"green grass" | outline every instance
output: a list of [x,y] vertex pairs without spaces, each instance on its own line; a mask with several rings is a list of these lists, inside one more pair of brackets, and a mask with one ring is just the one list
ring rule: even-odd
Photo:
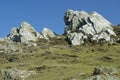
[[[79,80],[85,80],[83,79],[91,75],[95,67],[98,66],[113,67],[117,68],[120,73],[120,63],[119,65],[120,59],[120,46],[119,44],[113,45],[108,45],[107,43],[101,46],[100,45],[90,46],[70,46],[66,44],[54,44],[47,42],[43,43],[45,44],[40,44],[40,42],[38,42],[39,44],[39,46],[33,47],[29,47],[22,45],[21,44],[21,48],[25,48],[25,51],[21,52],[17,52],[20,54],[10,55],[6,56],[1,53],[0,54],[3,56],[0,56],[0,61],[1,59],[0,65],[0,69],[5,69],[3,68],[11,67],[16,68],[22,70],[32,70],[36,71],[36,74],[29,77],[24,80],[68,80],[72,79]],[[59,41],[55,41],[59,43],[61,42]],[[10,61],[10,58],[12,58],[12,61]],[[0,78],[2,77],[0,74]],[[118,74],[119,75],[120,77],[120,74]]]

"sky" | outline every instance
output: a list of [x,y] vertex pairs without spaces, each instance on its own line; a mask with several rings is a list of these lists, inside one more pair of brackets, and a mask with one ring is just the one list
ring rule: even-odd
[[0,37],[4,37],[10,33],[12,28],[15,27],[19,27],[22,22],[25,21],[29,23],[34,27],[36,31],[41,32],[44,27],[51,29],[53,31],[58,34],[63,34],[64,32],[64,26],[65,28],[64,19],[64,14],[67,10],[71,9],[80,11],[83,10],[89,13],[93,11],[95,11],[102,15],[104,17],[108,20],[114,25],[120,24],[120,0],[0,0]]

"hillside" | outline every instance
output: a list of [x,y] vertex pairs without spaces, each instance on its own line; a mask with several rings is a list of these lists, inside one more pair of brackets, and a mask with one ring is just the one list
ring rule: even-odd
[[[56,39],[52,39],[52,41],[41,40],[37,42],[38,46],[28,46],[23,44],[9,43],[11,45],[9,45],[5,42],[1,42],[0,44],[8,46],[8,47],[5,48],[8,49],[7,53],[5,53],[3,54],[2,50],[4,49],[1,49],[0,58],[0,70],[4,69],[15,68],[22,70],[26,70],[29,71],[31,70],[36,72],[37,73],[25,79],[26,80],[83,80],[87,77],[91,76],[95,67],[97,66],[106,67],[112,67],[118,69],[118,72],[120,72],[120,64],[119,66],[120,58],[120,48],[119,50],[120,45],[119,44],[115,44],[111,45],[107,43],[103,44],[104,45],[99,44],[86,46],[72,46],[68,45],[64,40],[66,38],[62,36],[62,38]],[[116,74],[120,77],[120,73]],[[11,47],[11,51],[9,51],[9,50]],[[3,77],[1,76],[0,76],[1,79]],[[12,49],[13,47],[14,49],[13,51]],[[57,43],[52,43],[55,42]]]
[[9,34],[4,38],[0,38],[0,79],[3,80],[120,80],[120,49],[120,26],[114,26],[113,28],[112,24],[99,14],[96,12],[88,13],[84,11],[77,11],[69,10],[65,13],[64,17],[65,25],[66,25],[65,30],[63,35],[58,35],[51,30],[47,28],[44,28],[42,32],[37,32],[30,24],[26,22],[22,22],[20,26],[18,27],[13,28]]

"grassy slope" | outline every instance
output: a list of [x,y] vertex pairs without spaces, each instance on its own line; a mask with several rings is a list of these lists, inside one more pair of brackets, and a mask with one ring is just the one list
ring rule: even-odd
[[[44,44],[41,44],[40,40],[39,42],[39,46],[35,47],[29,47],[26,49],[33,51],[31,52],[26,52],[28,51],[19,54],[6,56],[1,53],[0,54],[0,69],[3,69],[8,67],[12,67],[17,68],[23,70],[34,70],[38,73],[34,75],[33,75],[26,79],[27,80],[68,80],[73,79],[80,80],[84,80],[84,78],[91,75],[93,71],[93,70],[96,66],[100,66],[113,67],[117,68],[120,73],[120,63],[119,65],[120,59],[120,46],[119,44],[113,45],[108,45],[107,43],[101,46],[100,45],[88,46],[71,46],[71,47],[67,45],[63,42],[65,44],[60,43],[61,40],[56,42],[60,44],[54,44],[43,41]],[[10,61],[10,58],[12,58],[12,61]],[[120,76],[120,74],[117,75]],[[1,74],[0,77],[1,79]]]

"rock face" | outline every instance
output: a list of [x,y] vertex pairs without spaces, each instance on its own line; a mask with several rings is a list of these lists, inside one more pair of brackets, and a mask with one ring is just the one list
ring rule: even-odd
[[93,12],[89,14],[87,12],[83,11],[77,11],[69,10],[65,13],[64,18],[64,20],[66,25],[65,30],[65,34],[68,35],[68,38],[70,42],[74,45],[80,45],[84,43],[84,40],[88,38],[89,36],[87,35],[91,35],[91,37],[92,35],[91,40],[95,40],[97,41],[101,39],[104,39],[106,41],[111,41],[111,37],[110,37],[111,35],[115,36],[115,34],[113,30],[111,25],[112,25],[111,23],[104,18],[99,14],[97,12]]
[[15,42],[28,43],[30,41],[36,41],[38,39],[44,38],[45,39],[49,39],[51,37],[55,37],[55,34],[50,30],[46,28],[42,31],[42,34],[38,33],[29,23],[25,22],[23,22],[20,26],[19,28],[14,28],[10,31],[12,32],[7,36],[7,39],[11,40]]
[[120,80],[120,78],[116,77],[117,71],[115,68],[101,67],[96,67],[93,72],[93,76],[88,79],[85,80]]

